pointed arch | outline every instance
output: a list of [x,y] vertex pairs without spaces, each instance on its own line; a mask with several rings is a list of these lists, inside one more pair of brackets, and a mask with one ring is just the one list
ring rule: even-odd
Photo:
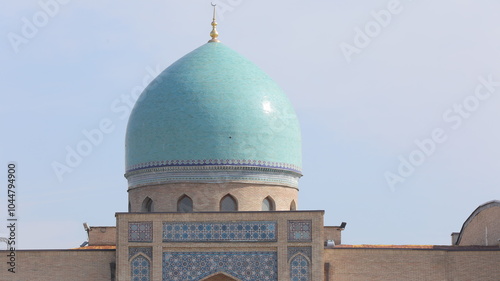
[[143,202],[141,208],[141,212],[153,212],[154,210],[154,206],[153,201],[150,197],[146,197]]
[[128,207],[128,212],[132,212],[131,211],[132,207],[131,209],[131,204],[129,200]]
[[300,253],[299,253],[292,257],[292,258],[290,262],[290,279],[293,280],[309,281],[311,280],[311,276],[310,261],[307,257]]
[[191,198],[188,195],[184,194],[178,199],[177,204],[177,212],[193,212],[193,202]]
[[218,272],[204,279],[201,280],[204,281],[239,281],[239,279],[237,279],[234,277],[226,273],[220,272]]
[[236,198],[231,195],[232,194],[226,194],[220,201],[220,211],[238,211],[238,204]]
[[262,211],[274,211],[276,210],[275,203],[271,196],[267,196],[262,202]]
[[296,211],[296,204],[295,200],[292,200],[291,204],[290,205],[290,211]]
[[141,254],[139,254],[133,259],[132,260],[130,264],[131,272],[131,280],[150,280],[150,270],[151,272],[150,263],[151,265],[150,260]]

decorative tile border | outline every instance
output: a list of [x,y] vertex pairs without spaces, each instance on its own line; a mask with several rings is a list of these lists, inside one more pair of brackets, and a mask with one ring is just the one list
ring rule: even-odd
[[175,160],[155,161],[147,162],[129,166],[126,169],[127,172],[147,168],[159,167],[178,166],[215,166],[219,165],[240,166],[248,166],[259,167],[274,168],[288,170],[299,173],[301,173],[301,167],[291,164],[278,162],[264,161],[259,160],[231,159],[202,159],[200,160]]
[[311,260],[312,260],[312,248],[310,247],[288,247],[288,260],[289,262],[291,258],[298,253],[302,254]]
[[152,260],[152,247],[130,247],[129,250],[129,260],[134,256],[137,254],[143,254],[148,257]]
[[291,242],[308,242],[312,241],[312,221],[310,220],[302,220],[298,221],[288,221],[288,241]]
[[277,241],[277,222],[271,221],[248,221],[244,222],[163,222],[163,241],[166,242],[258,242],[273,242]]
[[278,281],[277,266],[277,256],[276,252],[163,252],[162,268],[163,272],[162,276],[163,280],[174,281],[199,280],[216,273],[223,272],[235,277],[243,281]]
[[153,240],[153,223],[151,222],[129,222],[128,231],[129,242],[152,242]]
[[277,170],[273,171],[236,170],[232,169],[228,170],[219,169],[215,170],[164,170],[160,169],[152,171],[147,170],[131,173],[126,175],[129,189],[147,185],[156,184],[184,182],[205,183],[238,182],[288,186],[297,189],[300,176],[296,174]]

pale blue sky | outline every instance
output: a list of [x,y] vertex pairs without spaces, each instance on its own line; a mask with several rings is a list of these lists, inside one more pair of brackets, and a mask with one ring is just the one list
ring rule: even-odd
[[[218,27],[221,41],[257,64],[285,90],[299,115],[303,139],[303,177],[300,183],[299,210],[322,209],[326,211],[325,225],[337,225],[346,220],[343,242],[347,244],[450,244],[450,232],[460,230],[462,223],[479,204],[499,198],[500,182],[500,85],[490,82],[489,88],[481,85],[479,77],[500,82],[500,3],[494,0],[414,1],[407,0],[307,1],[219,0],[221,8]],[[36,1],[2,1],[0,5],[0,84],[3,101],[0,105],[0,162],[3,167],[12,160],[18,163],[19,244],[21,248],[75,248],[87,238],[81,223],[95,226],[115,224],[114,212],[127,211],[126,182],[124,178],[124,139],[131,93],[180,57],[209,40],[211,13],[210,1],[115,1],[41,0],[40,3],[60,3],[44,8]],[[68,145],[73,150],[85,137],[82,131],[96,129],[104,119],[111,123],[112,130],[59,181],[52,167],[54,162],[65,164]],[[391,189],[385,178],[386,171],[398,175],[399,157],[420,156],[415,140],[429,139],[436,128],[441,129],[445,141],[437,145],[414,171]],[[6,214],[6,171],[0,171],[0,219]],[[349,56],[341,50],[347,46],[356,51]],[[465,108],[461,116],[456,105],[463,103]]]

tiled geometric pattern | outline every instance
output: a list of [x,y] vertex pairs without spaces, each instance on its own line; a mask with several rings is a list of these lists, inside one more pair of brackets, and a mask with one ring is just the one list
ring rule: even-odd
[[309,258],[309,260],[312,260],[312,251],[311,247],[288,247],[288,259],[286,260],[290,261],[291,258],[298,253],[300,253]]
[[215,167],[210,166],[194,167],[186,166],[188,167],[163,167],[140,170],[129,172],[127,176],[129,188],[141,186],[153,183],[164,183],[184,181],[191,182],[211,182],[236,181],[254,183],[266,183],[290,186],[291,187],[297,187],[300,176],[296,173],[288,171],[273,169],[250,167],[217,166]]
[[181,223],[177,222],[163,222],[163,242],[213,242],[217,241],[232,242],[250,242],[254,241],[265,242],[272,242],[276,241],[277,237],[276,233],[277,229],[277,223],[272,221],[248,221],[244,222],[185,222]]
[[152,248],[150,247],[130,247],[129,250],[129,259],[139,253],[143,254],[148,257],[152,260]]
[[312,237],[312,223],[309,219],[308,221],[288,221],[288,241],[295,242],[306,242],[311,241]]
[[290,265],[290,273],[291,281],[310,281],[309,274],[310,276],[309,271],[310,271],[309,267],[309,263],[305,257],[303,255],[299,254],[299,255],[295,256],[291,262]]
[[131,280],[134,281],[149,281],[150,279],[150,263],[144,256],[140,255],[133,259],[131,263]]
[[177,167],[188,166],[217,166],[221,165],[240,166],[251,166],[271,168],[276,168],[288,170],[300,173],[301,171],[301,167],[292,164],[277,162],[265,161],[257,160],[235,159],[201,159],[199,160],[171,160],[148,162],[138,164],[127,167],[127,172],[141,169],[157,167],[164,167],[173,166]]
[[129,222],[128,235],[129,233],[129,242],[152,242],[153,238],[153,232],[152,230],[153,226],[152,222]]
[[215,273],[223,272],[233,276],[243,281],[277,281],[277,254],[274,252],[163,252],[163,281],[175,281],[200,280]]

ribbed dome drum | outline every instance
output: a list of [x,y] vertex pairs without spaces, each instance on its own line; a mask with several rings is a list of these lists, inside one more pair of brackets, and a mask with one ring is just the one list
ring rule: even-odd
[[290,102],[276,83],[258,67],[234,51],[220,43],[207,43],[183,57],[166,69],[147,87],[139,98],[130,116],[126,134],[126,175],[130,189],[138,187],[169,183],[191,183],[232,182],[266,184],[296,187],[301,173],[301,150],[300,131],[298,121]]

